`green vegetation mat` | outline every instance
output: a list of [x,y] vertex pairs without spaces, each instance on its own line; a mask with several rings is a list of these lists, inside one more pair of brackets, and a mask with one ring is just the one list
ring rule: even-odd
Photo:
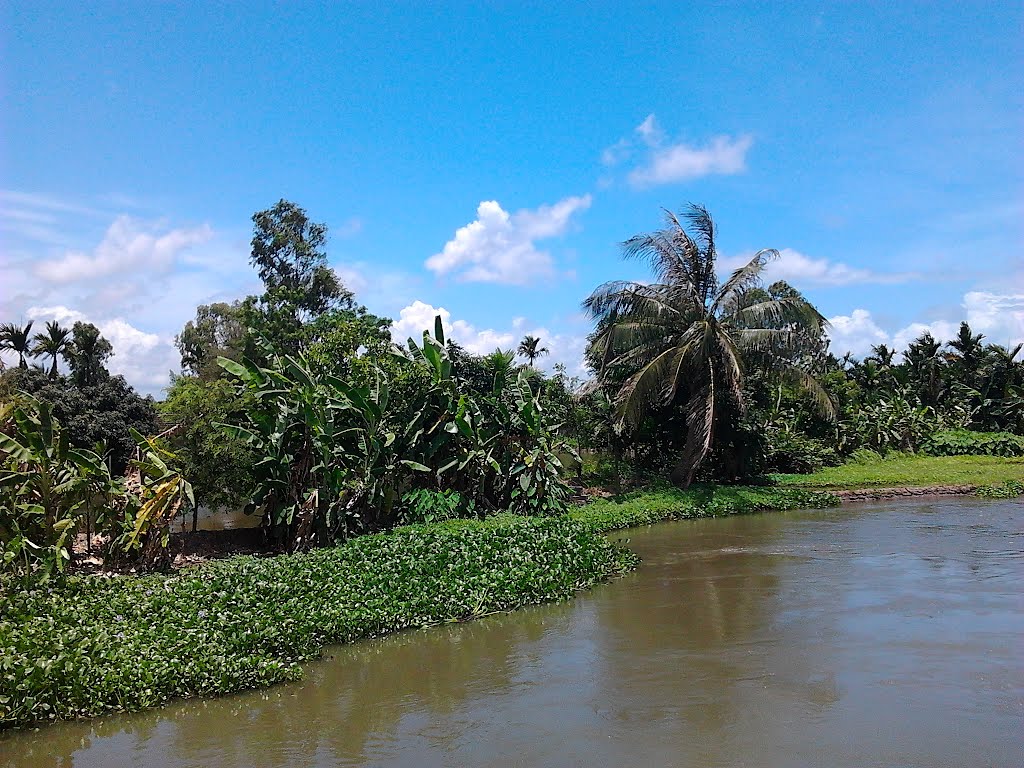
[[1006,458],[994,456],[950,456],[934,457],[914,455],[891,454],[887,457],[879,457],[863,462],[855,462],[836,467],[829,467],[809,475],[777,475],[773,478],[784,488],[810,488],[832,490],[880,487],[922,487],[936,485],[965,485],[986,486],[1024,480],[1024,458]]
[[541,602],[569,598],[579,590],[636,566],[636,558],[581,524],[565,518],[543,519],[502,516],[483,522],[461,521],[403,528],[384,534],[357,538],[341,546],[303,554],[265,558],[235,557],[167,576],[121,577],[73,577],[61,588],[41,587],[26,592],[9,582],[0,593],[0,727],[149,707],[176,697],[219,694],[264,686],[301,676],[300,662],[317,657],[325,644],[345,642],[408,628],[455,621]]

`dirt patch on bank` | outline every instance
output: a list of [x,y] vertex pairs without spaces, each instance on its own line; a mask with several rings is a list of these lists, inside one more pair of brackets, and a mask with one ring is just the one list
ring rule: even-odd
[[972,494],[979,487],[975,485],[935,485],[937,486],[913,487],[865,488],[860,489],[831,491],[845,503],[858,501],[879,500],[910,497],[968,495]]

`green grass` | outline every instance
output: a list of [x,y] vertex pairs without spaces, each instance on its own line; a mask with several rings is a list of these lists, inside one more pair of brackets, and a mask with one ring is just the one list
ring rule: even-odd
[[960,485],[991,486],[1024,479],[1024,458],[1006,458],[990,456],[954,456],[934,457],[898,454],[823,469],[810,475],[777,475],[773,477],[782,487],[833,490],[890,487],[922,487],[940,485]]
[[598,501],[571,511],[568,516],[587,525],[591,530],[602,533],[664,521],[705,517],[712,517],[772,510],[781,510],[832,506],[840,501],[831,493],[795,488],[719,486],[703,486],[682,490],[673,488],[639,491],[618,498]]

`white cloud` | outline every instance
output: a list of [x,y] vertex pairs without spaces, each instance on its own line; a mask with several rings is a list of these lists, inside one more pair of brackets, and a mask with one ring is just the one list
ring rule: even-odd
[[963,304],[969,323],[974,331],[986,334],[986,342],[1006,345],[1011,347],[1024,341],[1024,293],[1014,294],[1000,294],[989,292],[973,291],[965,294]]
[[712,175],[731,175],[746,171],[746,156],[754,141],[751,135],[730,136],[722,135],[713,137],[703,145],[683,141],[669,142],[666,133],[652,112],[635,128],[631,137],[623,138],[603,151],[600,160],[606,167],[622,163],[639,151],[643,153],[640,162],[628,175],[629,182],[637,188],[690,180]]
[[555,204],[509,214],[495,201],[482,201],[478,207],[476,220],[457,230],[453,239],[447,242],[442,251],[427,259],[426,266],[438,275],[453,273],[462,281],[490,282],[523,285],[554,274],[554,266],[551,254],[538,248],[536,242],[563,234],[567,229],[574,214],[591,206],[591,195],[567,197]]
[[127,216],[117,216],[108,229],[103,239],[91,253],[69,251],[61,257],[39,262],[34,267],[35,274],[44,281],[55,283],[71,283],[101,278],[116,274],[129,276],[143,272],[164,272],[171,268],[182,252],[191,247],[208,241],[214,234],[209,226],[175,229],[161,233],[158,228]]
[[[824,258],[812,258],[792,249],[781,249],[779,258],[767,265],[763,273],[764,283],[769,284],[777,280],[784,280],[801,289],[809,285],[820,286],[836,286],[871,283],[880,284],[889,284],[905,282],[916,277],[911,273],[880,273],[867,269],[852,267],[840,262],[834,262]],[[738,256],[719,259],[723,273],[729,273],[749,262],[754,254],[743,254]]]
[[906,350],[910,343],[925,333],[930,333],[934,339],[942,343],[953,337],[957,331],[959,323],[943,320],[938,320],[928,323],[914,322],[893,333],[891,347],[901,353]]
[[449,310],[417,300],[401,310],[399,319],[392,324],[391,332],[394,342],[404,346],[409,336],[419,342],[425,329],[433,332],[435,316],[441,315],[446,335],[473,354],[488,354],[498,348],[505,350],[514,349],[525,335],[532,335],[541,339],[541,345],[549,349],[549,354],[537,361],[537,366],[550,370],[558,363],[564,363],[572,376],[585,373],[583,354],[587,336],[554,333],[543,327],[532,327],[524,317],[511,318],[509,330],[479,329],[465,320],[453,319]]
[[610,167],[618,164],[626,160],[633,153],[632,142],[628,139],[623,138],[614,144],[608,147],[602,152],[601,159],[602,164]]
[[635,132],[639,135],[644,143],[652,147],[660,145],[664,140],[665,135],[663,130],[657,121],[655,114],[651,113],[635,128]]
[[648,186],[689,180],[711,175],[733,175],[746,170],[746,154],[753,144],[753,138],[749,136],[732,137],[726,136],[717,136],[704,146],[691,145],[683,142],[659,147],[653,150],[646,163],[629,174],[629,180],[635,186]]
[[837,316],[829,319],[831,326],[828,333],[831,342],[830,349],[834,355],[841,356],[849,351],[857,358],[870,354],[872,345],[887,344],[890,340],[888,334],[877,325],[868,310],[855,308],[849,316]]
[[[913,322],[889,334],[877,324],[867,309],[856,309],[848,316],[838,316],[830,319],[832,327],[829,331],[831,352],[840,356],[848,351],[860,358],[870,353],[871,346],[885,343],[901,354],[912,341],[927,331],[940,343],[948,342],[958,331],[960,320],[938,319],[928,322]],[[965,294],[962,301],[963,317],[969,324],[973,332],[985,334],[985,342],[1011,347],[1024,341],[1024,294],[998,294],[989,292],[973,291]]]
[[433,333],[435,318],[440,315],[447,336],[472,352],[478,354],[487,354],[497,348],[507,349],[517,340],[511,332],[502,333],[490,329],[478,330],[472,324],[460,319],[452,321],[450,311],[443,307],[435,307],[419,300],[417,300],[400,311],[399,320],[392,322],[391,333],[394,341],[403,345],[410,336],[418,342],[422,337],[423,331],[428,330]]
[[103,337],[110,341],[114,352],[108,363],[108,368],[112,373],[122,375],[131,383],[146,392],[154,392],[167,385],[169,371],[179,369],[179,356],[171,338],[166,338],[140,330],[120,317],[92,319],[83,312],[61,305],[30,308],[26,311],[28,319],[41,323],[50,320],[55,320],[68,327],[79,321],[92,322],[98,327]]

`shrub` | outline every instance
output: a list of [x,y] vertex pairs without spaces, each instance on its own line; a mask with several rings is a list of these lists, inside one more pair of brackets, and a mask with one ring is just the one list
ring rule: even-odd
[[435,523],[462,518],[471,518],[476,516],[475,505],[471,499],[466,499],[460,494],[453,490],[437,491],[429,489],[416,489],[403,495],[401,502],[400,517],[402,524]]
[[1011,499],[1024,495],[1024,482],[1018,481],[1007,481],[1006,483],[980,487],[975,491],[975,495],[982,498],[997,499]]
[[1007,457],[1024,456],[1024,438],[1007,432],[979,432],[962,429],[938,431],[923,443],[922,452],[934,456],[981,455]]
[[798,433],[781,430],[770,430],[766,436],[765,459],[765,467],[768,472],[774,472],[792,474],[808,474],[816,471],[825,466],[832,466],[838,464],[839,458],[834,448],[821,441]]
[[840,500],[831,493],[788,488],[723,486],[693,486],[689,489],[664,488],[653,491],[637,492],[615,499],[597,501],[571,511],[570,516],[598,532],[605,532],[670,520],[721,516],[771,510],[826,507],[838,504]]

